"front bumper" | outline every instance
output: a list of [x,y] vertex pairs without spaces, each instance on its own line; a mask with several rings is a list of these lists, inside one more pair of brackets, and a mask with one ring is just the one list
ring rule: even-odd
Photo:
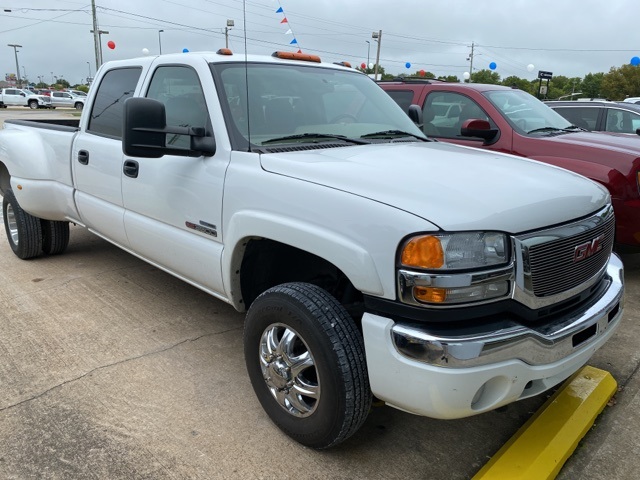
[[594,352],[610,338],[620,323],[624,288],[622,261],[613,253],[607,266],[606,280],[608,284],[596,302],[558,323],[546,325],[537,329],[521,326],[473,336],[445,337],[430,334],[427,329],[403,326],[386,317],[365,313],[362,320],[369,375],[373,394],[390,405],[417,414],[437,418],[459,418],[474,415],[543,392],[567,378],[587,362]]

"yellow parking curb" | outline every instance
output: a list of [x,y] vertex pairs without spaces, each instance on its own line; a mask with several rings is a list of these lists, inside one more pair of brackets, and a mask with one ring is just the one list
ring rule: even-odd
[[585,366],[565,382],[559,389],[516,433],[473,478],[473,480],[514,479],[554,479],[564,464],[617,389],[617,383],[609,372],[589,366]]

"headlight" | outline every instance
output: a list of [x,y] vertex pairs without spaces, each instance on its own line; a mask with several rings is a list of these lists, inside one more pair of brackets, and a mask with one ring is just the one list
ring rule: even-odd
[[509,251],[507,238],[505,234],[494,232],[464,232],[466,233],[438,234],[421,235],[411,238],[404,246],[401,252],[400,261],[403,266],[424,269],[453,270],[486,268],[506,264],[509,260]]

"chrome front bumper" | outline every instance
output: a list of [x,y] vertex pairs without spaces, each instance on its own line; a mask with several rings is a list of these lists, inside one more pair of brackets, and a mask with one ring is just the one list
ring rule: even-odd
[[536,328],[520,326],[480,335],[453,337],[442,337],[428,333],[419,329],[396,324],[391,329],[391,333],[393,344],[398,353],[406,358],[439,367],[462,368],[493,364],[503,361],[517,359],[533,366],[554,363],[570,355],[595,343],[617,325],[622,315],[624,286],[622,261],[613,253],[607,265],[605,280],[608,284],[604,293],[598,301],[587,309],[578,311],[572,316],[559,323],[546,325]]

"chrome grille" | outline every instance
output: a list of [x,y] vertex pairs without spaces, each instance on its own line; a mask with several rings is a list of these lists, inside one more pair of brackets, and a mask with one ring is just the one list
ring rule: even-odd
[[[528,250],[529,269],[534,296],[539,297],[545,297],[558,294],[579,286],[591,278],[603,269],[607,263],[612,250],[615,230],[615,221],[612,214],[607,214],[605,218],[594,217],[592,226],[587,222],[583,223],[583,231],[532,246]],[[588,252],[594,246],[592,242],[602,236],[599,241],[601,248],[594,252]],[[583,256],[578,250],[581,246],[589,253]]]

